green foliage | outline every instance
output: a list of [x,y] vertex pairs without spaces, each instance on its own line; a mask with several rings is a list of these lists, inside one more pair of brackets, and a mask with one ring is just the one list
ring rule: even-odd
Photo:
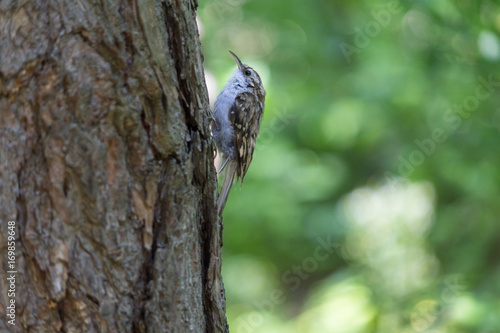
[[385,332],[497,332],[500,327],[500,231],[498,221],[500,214],[500,153],[500,69],[500,9],[498,1],[312,1],[214,0],[201,3],[199,11],[206,70],[215,78],[211,102],[236,66],[227,50],[231,50],[260,73],[268,93],[263,124],[254,158],[242,188],[232,188],[224,215],[223,273],[227,296],[227,314],[232,332]]

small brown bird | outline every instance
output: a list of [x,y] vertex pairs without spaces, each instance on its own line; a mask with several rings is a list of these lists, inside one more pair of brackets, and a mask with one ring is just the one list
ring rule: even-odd
[[213,135],[218,151],[222,154],[224,161],[218,173],[226,168],[223,184],[218,199],[218,214],[222,214],[225,204],[235,176],[243,181],[252,159],[262,119],[266,92],[263,87],[260,76],[254,69],[243,63],[233,52],[229,51],[233,55],[239,67],[233,74],[216,99],[214,109],[215,125],[212,129]]

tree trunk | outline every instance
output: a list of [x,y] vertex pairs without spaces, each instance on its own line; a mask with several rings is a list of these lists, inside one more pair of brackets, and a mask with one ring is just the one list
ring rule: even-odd
[[[1,266],[0,296],[0,332],[227,332],[224,294],[220,274],[220,229],[215,210],[216,174],[213,165],[213,147],[209,128],[211,120],[195,16],[196,1],[152,0],[120,1],[114,0],[92,1],[88,0],[24,1],[7,0],[0,3],[0,257]],[[12,299],[16,302],[12,326]],[[7,255],[15,253],[15,261]]]

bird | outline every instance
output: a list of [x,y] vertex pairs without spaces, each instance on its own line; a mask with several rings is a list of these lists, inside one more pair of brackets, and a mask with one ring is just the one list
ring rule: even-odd
[[226,84],[218,95],[214,104],[213,115],[215,124],[212,128],[212,134],[218,153],[222,154],[223,162],[218,172],[219,175],[226,168],[222,186],[217,201],[217,213],[221,215],[226,203],[229,192],[233,184],[234,178],[242,183],[252,159],[264,111],[266,93],[259,75],[253,68],[243,63],[233,52],[229,51],[234,58],[238,66]]

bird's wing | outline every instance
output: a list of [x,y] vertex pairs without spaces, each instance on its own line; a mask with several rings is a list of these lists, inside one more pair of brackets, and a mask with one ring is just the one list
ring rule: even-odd
[[235,101],[229,112],[229,120],[234,129],[235,134],[233,139],[234,145],[234,153],[237,164],[237,174],[241,179],[242,182],[252,159],[256,140],[258,136],[261,121],[263,113],[263,104],[259,99],[257,95],[247,92],[236,95]]

